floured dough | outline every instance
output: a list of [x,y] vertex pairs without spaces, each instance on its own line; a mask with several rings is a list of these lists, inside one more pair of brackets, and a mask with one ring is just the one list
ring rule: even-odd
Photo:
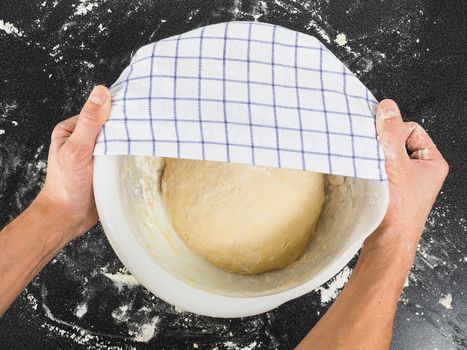
[[167,213],[176,231],[193,251],[225,270],[247,274],[261,273],[285,267],[298,259],[304,252],[315,229],[324,202],[324,186],[323,175],[317,173],[284,169],[257,167],[223,162],[177,159],[167,159],[162,181],[162,195]]

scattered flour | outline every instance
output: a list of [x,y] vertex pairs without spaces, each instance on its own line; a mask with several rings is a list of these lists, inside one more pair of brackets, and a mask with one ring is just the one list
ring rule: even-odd
[[47,168],[47,163],[45,161],[39,160],[36,164],[36,168],[39,170],[43,170]]
[[100,337],[87,330],[80,327],[71,323],[64,321],[54,317],[52,313],[46,304],[42,303],[42,306],[45,312],[45,314],[53,323],[46,322],[41,325],[41,327],[46,329],[50,332],[58,334],[63,337],[66,337],[73,340],[76,344],[87,345],[92,341],[93,349],[117,349],[114,347],[109,347],[109,345],[102,341]]
[[74,14],[77,15],[85,15],[89,12],[93,10],[93,8],[98,6],[98,4],[97,2],[93,2],[89,0],[80,0],[80,1],[77,7]]
[[114,282],[115,286],[119,289],[119,291],[124,287],[132,287],[136,286],[140,284],[136,279],[136,278],[129,274],[125,274],[120,272],[114,273],[103,272],[103,275],[109,279]]
[[337,35],[334,41],[340,46],[343,46],[347,44],[347,39],[346,34],[342,33],[341,33]]
[[446,308],[446,309],[451,310],[453,309],[452,304],[453,298],[452,300],[452,295],[449,293],[444,295],[439,299],[438,303]]
[[127,322],[129,319],[128,311],[129,309],[129,305],[123,305],[114,310],[113,310],[111,314],[113,318],[119,322]]
[[15,34],[18,36],[23,36],[23,32],[21,31],[12,24],[8,22],[4,22],[3,20],[0,20],[0,30],[5,32],[8,34]]
[[81,318],[87,313],[88,307],[86,303],[80,303],[75,309],[74,314],[79,318]]
[[30,306],[31,306],[33,310],[37,310],[38,306],[38,301],[34,295],[30,293],[27,293],[26,297]]
[[264,0],[260,0],[257,4],[257,6],[253,9],[252,14],[254,21],[258,21],[258,20],[263,14],[267,12],[267,4]]
[[409,298],[402,296],[399,299],[399,301],[405,305],[408,305],[410,301]]
[[344,287],[350,276],[352,271],[347,265],[343,270],[336,275],[333,279],[324,286],[321,286],[315,290],[320,291],[321,297],[321,304],[327,303],[333,300],[339,295],[340,289]]
[[137,326],[139,327],[135,330],[129,330],[129,334],[133,336],[134,336],[134,340],[140,342],[147,342],[153,338],[156,332],[156,325],[159,323],[160,319],[158,316],[154,316],[148,323],[144,323]]
[[409,277],[408,275],[404,283],[403,287],[405,288],[409,286]]
[[82,64],[86,67],[90,69],[94,68],[95,66],[96,65],[92,63],[84,60],[83,62],[82,60]]
[[227,350],[252,350],[256,349],[257,345],[257,342],[255,341],[244,347],[240,347],[236,344],[231,341],[226,341],[228,342],[224,342],[223,344]]
[[177,313],[183,313],[186,311],[181,308],[177,306],[174,306],[174,311]]
[[316,30],[316,31],[320,36],[320,37],[328,43],[331,43],[331,40],[329,36],[323,28],[317,24],[317,22],[313,20],[311,20],[308,24],[307,29],[312,28]]

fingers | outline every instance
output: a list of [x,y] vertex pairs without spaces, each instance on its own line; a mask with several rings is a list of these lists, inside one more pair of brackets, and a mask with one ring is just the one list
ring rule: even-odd
[[409,158],[406,149],[406,140],[408,135],[408,131],[402,119],[400,111],[397,105],[393,100],[385,99],[379,103],[376,114],[376,125],[378,134],[383,147],[386,160],[389,164],[393,163],[397,164]]
[[399,109],[394,101],[386,99],[379,104],[377,111],[377,130],[385,152],[386,160],[397,164],[404,160],[409,158],[422,160],[443,158],[430,137],[422,127],[417,122],[403,122]]
[[52,141],[70,136],[71,134],[74,130],[78,119],[78,115],[76,115],[61,122],[56,125],[52,133],[51,137]]
[[404,122],[404,136],[406,140],[411,136],[409,135],[411,135],[418,124],[416,122],[408,121],[409,122]]
[[407,139],[406,144],[407,150],[410,155],[410,158],[415,159],[427,160],[431,158],[441,156],[435,145],[430,137],[422,127],[418,123],[414,123],[413,122],[414,126],[413,130]]
[[441,175],[443,180],[447,176],[449,169],[448,164],[441,153],[436,146],[431,138],[428,134],[418,123],[412,122],[414,126],[412,132],[407,139],[406,146],[407,144],[407,150],[410,155],[410,159],[421,160],[425,161],[427,160],[434,162],[431,164],[436,164],[436,169]]
[[72,133],[76,126],[78,116],[74,116],[63,121],[57,124],[54,129],[51,136],[51,143],[50,147],[52,152],[58,151],[63,145]]
[[[422,171],[426,171],[431,168],[430,172],[438,173],[443,181],[448,174],[449,166],[430,137],[422,127],[415,122],[403,122],[399,109],[394,101],[390,100],[384,100],[378,105],[377,112],[376,125],[379,137],[384,150],[387,171],[389,180],[397,183],[397,179],[405,176],[407,167],[409,164],[417,164],[418,161],[422,161]],[[414,159],[413,163],[409,160]]]
[[111,99],[109,90],[104,86],[96,86],[92,91],[88,99],[82,109],[76,121],[76,125],[68,141],[74,153],[82,155],[84,157],[91,156],[94,148],[97,136],[110,113]]

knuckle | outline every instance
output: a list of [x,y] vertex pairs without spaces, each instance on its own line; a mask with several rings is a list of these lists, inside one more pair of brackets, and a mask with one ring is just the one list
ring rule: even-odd
[[424,129],[419,123],[415,122],[411,122],[413,126],[413,131],[414,133],[419,135],[421,133],[426,133]]
[[420,126],[417,122],[413,121],[407,121],[409,122],[404,122],[411,128],[409,129],[414,129],[418,127],[420,127]]
[[449,171],[449,165],[448,163],[444,158],[443,161],[442,167],[443,173],[445,177],[448,175]]
[[57,124],[52,131],[51,135],[51,139],[53,140],[62,136],[63,134],[63,123],[65,122],[61,122]]
[[449,165],[446,160],[442,157],[435,163],[437,163],[436,168],[436,172],[440,177],[444,182],[444,180],[447,176],[449,172]]
[[51,135],[52,137],[52,139],[56,137],[59,134],[60,130],[60,123],[56,125],[53,130]]

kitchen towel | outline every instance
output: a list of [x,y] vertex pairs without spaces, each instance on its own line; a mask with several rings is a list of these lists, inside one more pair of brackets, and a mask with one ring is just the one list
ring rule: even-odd
[[198,159],[307,170],[383,181],[387,179],[384,169],[384,156],[376,136],[374,111],[378,102],[360,80],[316,38],[275,25],[257,22],[226,22],[203,27],[149,44],[138,50],[127,67],[110,89],[112,94],[112,112],[98,138],[94,155],[141,155]]

